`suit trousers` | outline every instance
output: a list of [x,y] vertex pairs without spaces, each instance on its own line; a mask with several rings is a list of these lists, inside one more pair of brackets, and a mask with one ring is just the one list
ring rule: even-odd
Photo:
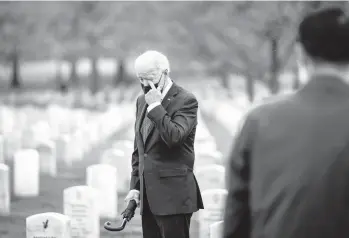
[[151,212],[147,198],[146,191],[144,185],[143,207],[142,222],[142,226],[143,238],[189,238],[190,222],[193,213],[186,214],[166,215],[159,216],[155,215]]

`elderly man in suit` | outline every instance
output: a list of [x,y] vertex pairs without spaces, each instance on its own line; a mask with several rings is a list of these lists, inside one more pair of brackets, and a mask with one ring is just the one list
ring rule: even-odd
[[203,208],[203,204],[199,187],[193,172],[195,159],[194,144],[197,122],[198,103],[194,95],[181,87],[169,78],[170,69],[167,57],[159,52],[155,51],[147,51],[135,60],[135,69],[144,93],[138,97],[136,105],[136,117],[134,151],[132,155],[132,170],[130,190],[125,201],[134,200],[140,204],[140,210],[142,218],[143,238],[189,238],[190,219],[193,213]]
[[228,193],[224,221],[223,238],[322,238],[349,237],[349,20],[348,15],[338,8],[328,8],[310,14],[304,18],[299,27],[299,41],[309,78],[308,83],[298,91],[290,95],[285,95],[255,107],[247,114],[229,159],[228,171]]

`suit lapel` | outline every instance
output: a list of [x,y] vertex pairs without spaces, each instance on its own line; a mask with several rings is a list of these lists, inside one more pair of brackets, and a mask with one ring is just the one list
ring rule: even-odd
[[[140,127],[143,121],[147,107],[147,103],[146,105],[144,98],[143,100],[144,102],[142,103],[142,107],[139,115],[138,116],[137,122],[136,125],[136,133],[140,134]],[[143,144],[143,140],[141,135],[140,138],[141,142],[142,140],[142,144]]]
[[[162,107],[166,110],[167,108],[170,104],[172,100],[176,95],[178,92],[178,87],[174,82],[173,84],[168,92],[163,99],[161,103]],[[146,140],[144,144],[147,145],[145,144],[149,141],[149,137],[150,139],[152,133],[153,133],[155,128],[155,124],[153,122],[149,129],[148,135],[146,136]]]

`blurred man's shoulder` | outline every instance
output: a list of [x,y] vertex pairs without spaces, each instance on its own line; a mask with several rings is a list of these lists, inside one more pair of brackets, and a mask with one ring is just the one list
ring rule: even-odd
[[283,94],[275,95],[261,99],[261,100],[253,104],[249,110],[249,113],[254,114],[258,114],[264,111],[266,111],[276,109],[281,107],[286,106],[292,101],[294,96],[294,92],[289,92]]

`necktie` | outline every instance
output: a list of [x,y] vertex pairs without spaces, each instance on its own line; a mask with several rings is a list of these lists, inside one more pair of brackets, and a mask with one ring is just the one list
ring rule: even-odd
[[146,111],[142,124],[141,128],[141,132],[144,144],[146,139],[146,138],[149,132],[150,127],[152,124],[151,120],[147,117],[148,112]]

